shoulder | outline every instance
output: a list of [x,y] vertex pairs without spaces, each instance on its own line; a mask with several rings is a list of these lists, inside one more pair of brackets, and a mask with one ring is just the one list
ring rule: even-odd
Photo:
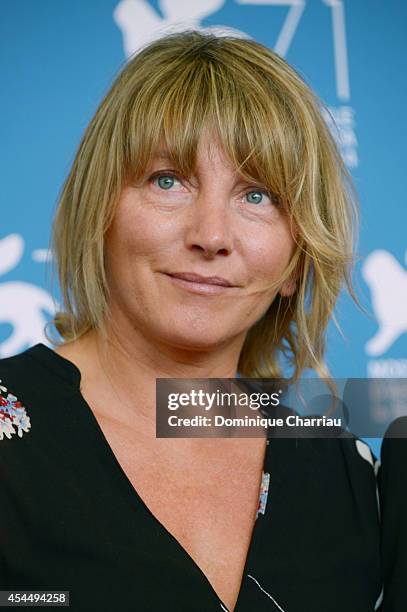
[[344,472],[349,482],[354,482],[357,487],[361,490],[369,487],[372,491],[376,489],[377,481],[377,477],[380,467],[380,461],[375,455],[368,443],[347,431],[346,434],[342,436],[331,438],[319,438],[312,441],[312,446],[317,451],[320,456],[321,461],[326,460],[328,467],[336,472]]
[[372,470],[375,476],[377,476],[380,465],[380,459],[376,456],[367,442],[352,434],[348,436],[338,439],[342,451],[353,463],[367,467]]
[[0,377],[2,376],[6,377],[12,385],[18,384],[20,383],[30,376],[32,361],[29,350],[23,352],[12,356],[6,357],[0,359]]
[[386,431],[382,442],[381,451],[381,467],[379,475],[379,481],[383,493],[387,490],[397,493],[404,498],[407,506],[407,417],[400,417],[391,423]]
[[380,500],[382,511],[382,562],[385,587],[384,591],[383,610],[391,609],[395,612],[401,612],[407,610],[407,590],[405,578],[407,574],[407,433],[407,417],[400,417],[391,423],[384,436],[381,449],[381,465],[379,473],[379,484]]
[[56,409],[59,404],[59,400],[72,396],[79,387],[75,371],[64,360],[43,344],[37,344],[16,355],[0,359],[0,447],[2,451],[10,446],[4,441],[21,438],[31,440],[33,419],[37,422],[37,430],[41,432],[40,423],[43,427],[51,419],[55,417]]
[[301,437],[285,439],[279,438],[271,442],[278,460],[278,468],[288,473],[292,481],[298,483],[299,479],[304,478],[308,481],[313,482],[312,486],[320,492],[321,499],[342,500],[366,509],[371,508],[373,513],[377,516],[379,511],[377,478],[380,467],[380,462],[373,452],[368,444],[351,433],[345,431],[344,435],[325,437]]
[[397,455],[402,455],[407,456],[407,416],[396,418],[392,423],[391,423],[384,434],[381,453],[382,458],[385,458],[391,460]]
[[5,438],[9,439],[16,434],[20,438],[25,434],[29,432],[31,425],[24,403],[24,399],[29,393],[30,388],[34,386],[36,381],[35,374],[35,369],[28,353],[24,352],[10,357],[0,359],[0,442]]
[[[281,448],[281,453],[286,454],[286,460],[290,461],[290,456],[295,456],[295,462],[303,461],[311,463],[320,470],[338,474],[346,472],[368,480],[375,487],[380,462],[371,449],[368,443],[346,429],[342,426],[334,425],[324,422],[320,424],[320,415],[312,414],[304,418],[304,424],[289,427],[275,428],[271,431],[270,439]],[[287,422],[286,415],[299,417],[298,412],[284,405],[280,410],[283,417],[282,421]]]
[[[326,465],[338,464],[346,465],[350,468],[360,469],[370,474],[377,475],[380,462],[373,452],[368,443],[358,437],[350,431],[346,430],[343,426],[334,426],[323,424],[313,424],[309,426],[282,428],[282,433],[278,432],[270,437],[295,439],[291,445],[292,449],[298,456],[313,457]],[[307,415],[306,421],[320,421],[320,415]],[[289,414],[299,415],[294,411],[289,410]]]
[[379,484],[383,498],[390,494],[392,498],[397,497],[404,500],[405,507],[407,507],[407,417],[400,417],[391,423],[386,432],[383,439],[381,449],[381,465],[379,473]]

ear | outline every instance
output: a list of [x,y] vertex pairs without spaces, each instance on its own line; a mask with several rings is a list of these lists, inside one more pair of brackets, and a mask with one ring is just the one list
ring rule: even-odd
[[279,291],[280,295],[283,297],[289,297],[293,295],[296,290],[297,286],[297,282],[301,277],[302,273],[303,275],[304,258],[302,254],[295,268],[292,272],[290,276],[283,284]]
[[296,288],[296,282],[297,281],[292,278],[290,278],[284,283],[279,291],[280,295],[283,297],[290,297],[295,292]]

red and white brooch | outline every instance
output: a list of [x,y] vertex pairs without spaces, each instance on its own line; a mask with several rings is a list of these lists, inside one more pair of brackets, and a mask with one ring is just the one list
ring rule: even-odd
[[31,426],[30,419],[27,415],[24,407],[16,396],[8,392],[6,387],[2,385],[2,381],[0,379],[0,442],[5,436],[10,439],[12,435],[16,434],[21,438],[24,432],[29,432]]

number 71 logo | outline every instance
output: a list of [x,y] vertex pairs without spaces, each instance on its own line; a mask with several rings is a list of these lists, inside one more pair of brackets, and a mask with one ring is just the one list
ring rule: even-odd
[[[335,71],[336,89],[337,97],[344,102],[350,100],[350,94],[348,60],[346,40],[345,19],[343,0],[321,0],[324,5],[331,9],[332,19],[332,34],[334,51]],[[306,0],[236,0],[237,4],[248,5],[257,5],[286,6],[290,7],[274,47],[275,52],[283,57],[287,54],[292,41],[297,29],[306,5]]]

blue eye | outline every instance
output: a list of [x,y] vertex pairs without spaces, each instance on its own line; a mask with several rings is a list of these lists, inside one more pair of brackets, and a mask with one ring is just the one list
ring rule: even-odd
[[261,198],[263,197],[263,193],[260,191],[249,191],[247,195],[248,198],[253,197],[253,194],[255,199],[249,200],[251,204],[258,204],[259,202],[259,197]]
[[258,204],[262,202],[265,194],[261,191],[257,190],[249,191],[246,195],[247,200],[249,203]]
[[170,175],[159,175],[161,176],[156,177],[158,185],[161,189],[167,190],[174,186],[175,181],[175,177],[174,177]]

